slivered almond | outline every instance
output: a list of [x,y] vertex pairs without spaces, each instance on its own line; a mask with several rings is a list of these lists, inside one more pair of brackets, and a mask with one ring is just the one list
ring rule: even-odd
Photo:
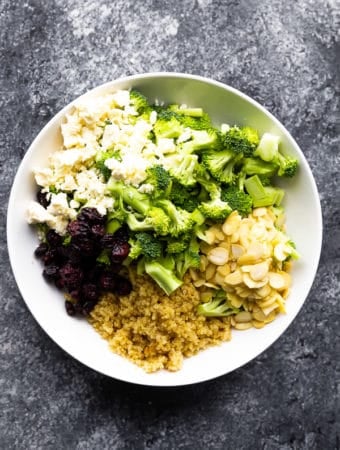
[[226,264],[228,262],[229,254],[228,250],[223,247],[217,247],[213,248],[208,254],[207,257],[210,262],[218,266]]
[[272,288],[279,290],[285,289],[287,287],[286,285],[286,281],[285,279],[281,274],[273,272],[269,272],[268,277],[269,275],[269,283]]
[[243,280],[244,282],[249,288],[254,289],[260,288],[267,284],[268,282],[268,277],[263,278],[261,281],[254,281],[250,276],[248,273],[244,273],[243,276]]
[[242,275],[240,271],[238,270],[236,270],[225,277],[225,280],[224,278],[225,283],[232,285],[238,285],[238,284],[242,283]]
[[261,262],[263,263],[256,264],[251,267],[250,272],[250,277],[255,281],[259,281],[263,279],[268,273],[268,263],[266,262]]

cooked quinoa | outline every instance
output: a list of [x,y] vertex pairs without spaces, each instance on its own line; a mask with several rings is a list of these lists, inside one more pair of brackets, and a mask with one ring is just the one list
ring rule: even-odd
[[102,337],[108,340],[110,348],[116,353],[131,360],[148,372],[152,372],[162,369],[176,371],[181,368],[184,357],[189,357],[206,348],[230,340],[231,336],[230,318],[207,318],[197,313],[197,308],[200,303],[199,291],[192,284],[187,276],[183,285],[170,296],[166,295],[155,283],[151,278],[145,275],[141,276],[134,275],[133,280],[133,290],[130,295],[119,298],[113,294],[105,294],[90,314],[89,321]]

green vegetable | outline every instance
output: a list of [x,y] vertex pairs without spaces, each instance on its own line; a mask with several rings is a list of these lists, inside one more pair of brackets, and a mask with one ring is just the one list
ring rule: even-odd
[[255,150],[259,143],[259,138],[258,134],[256,130],[250,127],[240,127],[234,126],[227,131],[222,137],[223,145],[226,149],[231,150],[235,153],[244,155],[245,156],[252,156]]
[[237,210],[240,215],[244,217],[251,213],[252,209],[253,201],[251,196],[246,193],[242,190],[235,186],[229,186],[229,187],[222,189],[221,198],[224,201],[229,205],[232,210]]
[[163,265],[156,261],[145,261],[145,272],[154,279],[154,280],[163,290],[168,296],[184,283],[178,278],[176,276],[172,270],[167,268]]
[[210,301],[203,303],[198,306],[198,313],[207,317],[225,317],[230,315],[237,314],[241,310],[232,306],[226,297],[226,292],[221,289],[215,293]]
[[276,187],[268,186],[263,186],[260,179],[257,175],[255,175],[245,180],[245,184],[244,182],[247,191],[252,198],[254,207],[258,207],[275,205],[279,206],[281,204],[284,194],[284,190]]

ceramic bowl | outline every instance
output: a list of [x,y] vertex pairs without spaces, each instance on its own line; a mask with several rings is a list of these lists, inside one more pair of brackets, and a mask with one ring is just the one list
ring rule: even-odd
[[255,358],[278,339],[297,315],[306,299],[316,274],[322,242],[322,216],[317,188],[310,168],[301,150],[284,126],[261,105],[236,89],[213,80],[192,75],[173,73],[153,73],[131,76],[113,81],[95,88],[84,95],[95,96],[121,89],[136,88],[152,101],[158,99],[168,103],[176,103],[202,107],[212,118],[215,123],[246,124],[258,129],[259,133],[270,132],[280,136],[284,152],[298,158],[300,162],[300,168],[297,176],[291,180],[281,182],[286,192],[284,203],[287,220],[287,232],[297,245],[301,259],[295,263],[292,274],[293,284],[290,296],[286,303],[287,313],[279,315],[277,319],[260,330],[233,331],[232,341],[203,351],[185,360],[181,370],[173,373],[164,371],[148,374],[127,360],[111,352],[107,344],[84,319],[71,318],[65,312],[62,294],[45,282],[41,274],[42,266],[33,254],[38,242],[34,229],[27,224],[25,214],[29,201],[35,197],[36,187],[32,172],[33,167],[45,164],[49,153],[59,148],[61,144],[60,124],[74,102],[68,105],[55,116],[42,130],[31,145],[21,163],[14,181],[9,201],[7,223],[8,246],[11,264],[16,281],[23,298],[36,320],[48,335],[66,352],[87,366],[110,377],[138,384],[158,386],[176,386],[197,383],[229,373]]

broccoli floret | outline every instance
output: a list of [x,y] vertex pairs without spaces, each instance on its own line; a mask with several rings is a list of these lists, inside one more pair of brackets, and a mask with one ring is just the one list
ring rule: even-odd
[[235,126],[230,128],[226,133],[222,135],[222,139],[224,147],[238,154],[242,154],[245,156],[252,156],[255,150],[259,143],[259,138],[258,134],[256,130],[250,127],[240,127]]
[[178,155],[170,156],[165,158],[164,162],[169,169],[171,176],[175,178],[179,183],[185,186],[193,186],[196,184],[195,173],[199,165],[198,162],[198,155],[186,154],[188,155],[182,155],[179,157]]
[[290,156],[285,156],[279,153],[277,157],[277,161],[279,165],[279,168],[277,174],[278,176],[282,176],[291,178],[294,177],[298,169],[298,161],[296,158],[288,157]]
[[247,175],[259,175],[267,177],[271,177],[275,175],[277,171],[277,165],[273,163],[266,162],[259,158],[245,158],[242,163],[242,167],[241,171]]
[[197,190],[190,190],[186,188],[178,182],[173,182],[171,189],[169,199],[176,205],[174,206],[180,207],[190,212],[192,212],[198,207],[199,201],[197,197],[198,193]]
[[181,145],[181,150],[185,153],[190,153],[199,152],[203,150],[207,150],[211,149],[216,150],[221,150],[221,143],[220,134],[217,130],[213,128],[201,130],[192,130],[192,139],[186,142]]
[[176,104],[172,104],[167,106],[167,108],[172,111],[186,116],[196,117],[202,118],[204,114],[203,109],[201,108],[183,108]]
[[193,130],[208,130],[212,128],[213,126],[210,119],[209,115],[207,113],[203,113],[201,117],[195,117],[188,115],[183,114],[179,114],[181,123],[182,123],[183,127],[192,129]]
[[108,181],[111,175],[111,171],[105,164],[106,160],[111,159],[109,158],[114,158],[118,160],[121,160],[120,151],[113,148],[111,148],[104,151],[99,151],[96,156],[95,166],[100,172],[103,176],[106,182]]
[[222,190],[221,199],[226,202],[227,202],[231,209],[238,211],[240,215],[244,217],[251,213],[252,207],[253,202],[251,196],[247,194],[242,190],[239,189],[235,186],[231,186]]
[[148,259],[155,259],[159,258],[162,254],[162,242],[149,233],[143,232],[139,232],[141,233],[136,233],[133,237],[129,239],[130,248],[129,257],[132,259],[136,259],[142,255]]
[[263,160],[271,163],[277,166],[277,176],[292,177],[296,174],[298,167],[298,159],[288,156],[284,156],[279,150],[280,137],[268,133],[264,133],[256,150],[255,155],[258,156]]
[[215,293],[210,301],[203,303],[198,306],[198,313],[207,317],[225,317],[231,315],[236,314],[240,312],[240,308],[233,307],[227,299],[225,291],[221,289]]
[[167,197],[172,186],[172,182],[171,177],[168,171],[164,169],[161,165],[155,165],[147,169],[147,175],[146,183],[149,183],[155,187],[152,193],[152,197],[160,197],[162,196]]
[[243,158],[241,154],[235,154],[232,150],[227,149],[220,151],[213,151],[211,150],[203,153],[202,158],[202,162],[209,171],[214,178],[220,182],[225,183],[232,183],[235,179],[236,176],[235,173],[237,167],[241,162]]
[[182,240],[178,241],[178,240],[174,241],[168,241],[167,243],[166,252],[170,254],[175,254],[183,252],[188,246],[188,244],[186,241]]
[[174,237],[176,237],[184,233],[188,233],[192,229],[195,224],[189,212],[185,210],[180,208],[176,208],[176,207],[171,201],[166,199],[162,199],[157,202],[157,206],[163,209],[171,221],[170,229],[169,234]]
[[154,125],[153,130],[156,138],[176,138],[180,136],[184,130],[178,115],[170,110],[162,109],[158,109],[157,118],[156,122]]
[[182,279],[185,274],[189,268],[200,268],[200,247],[196,237],[192,238],[188,247],[186,250],[176,255],[175,259],[176,271],[178,277]]
[[231,213],[232,209],[227,202],[225,202],[220,199],[215,199],[207,202],[203,202],[199,205],[199,209],[202,214],[207,218],[219,221],[224,219]]
[[148,275],[163,289],[168,296],[184,283],[178,278],[176,276],[173,270],[167,268],[162,264],[156,260],[157,261],[149,261],[145,260],[145,270]]
[[139,115],[143,113],[147,110],[151,108],[145,96],[143,95],[139,92],[135,90],[131,90],[130,93],[130,105],[134,107],[138,113]]
[[127,215],[126,222],[129,227],[132,231],[153,231],[157,234],[162,236],[166,236],[171,230],[171,223],[170,219],[166,213],[161,208],[155,207],[151,207],[143,218],[137,218],[135,214],[131,212]]
[[120,199],[134,210],[142,215],[146,215],[147,212],[151,207],[150,197],[147,195],[140,192],[134,187],[130,185],[125,185],[124,183],[111,180],[113,181],[109,182],[107,188],[110,193],[119,200]]
[[244,183],[247,191],[252,198],[254,207],[258,207],[275,205],[279,206],[283,198],[284,194],[283,189],[277,188],[270,186],[263,186],[260,179],[257,175],[255,175],[246,179]]

